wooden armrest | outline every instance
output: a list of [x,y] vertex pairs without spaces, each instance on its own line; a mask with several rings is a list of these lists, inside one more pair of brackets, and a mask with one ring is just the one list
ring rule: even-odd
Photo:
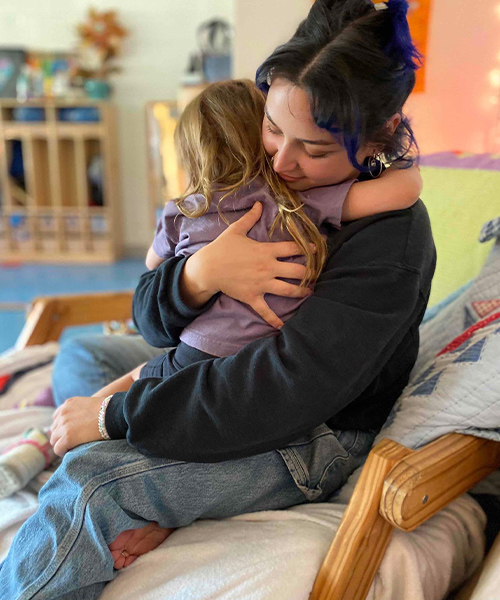
[[416,451],[407,448],[388,439],[383,440],[373,448],[368,457],[333,541],[316,579],[311,595],[309,600],[364,600],[371,586],[395,527],[408,531],[415,528],[500,466],[500,443],[460,434],[449,434]]
[[413,451],[386,438],[371,450],[333,541],[316,579],[311,595],[309,600],[364,600],[377,571],[393,531],[393,525],[382,518],[379,512],[380,500],[385,478],[393,466]]
[[475,484],[500,467],[500,442],[492,441],[459,434],[448,434],[401,459],[388,475],[384,483],[380,507],[381,515],[400,530],[412,531],[456,498],[471,489]]
[[25,325],[16,343],[16,348],[21,349],[26,346],[45,343],[58,340],[64,328],[70,326],[91,324],[114,320],[123,321],[132,317],[132,291],[124,292],[110,292],[68,296],[40,297],[34,300]]

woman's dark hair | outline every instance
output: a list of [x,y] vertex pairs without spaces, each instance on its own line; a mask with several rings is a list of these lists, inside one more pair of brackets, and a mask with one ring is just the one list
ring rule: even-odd
[[[356,153],[363,144],[370,143],[378,146],[388,162],[396,162],[409,167],[418,155],[418,147],[408,119],[402,113],[402,109],[415,84],[415,72],[421,57],[412,42],[406,18],[408,7],[406,0],[392,0],[376,9],[371,0],[316,0],[308,15],[288,42],[276,49],[257,71],[256,84],[266,94],[273,79],[280,77],[303,89],[310,98],[312,116],[317,125],[333,133],[346,149],[351,162],[357,169],[365,172],[370,169],[357,163]],[[386,123],[395,113],[401,113],[402,120],[394,132],[388,130]]]

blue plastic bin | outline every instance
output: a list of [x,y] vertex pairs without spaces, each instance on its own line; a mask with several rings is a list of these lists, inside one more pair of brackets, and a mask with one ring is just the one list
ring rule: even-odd
[[59,120],[67,122],[99,122],[100,120],[99,110],[95,107],[69,107],[59,109]]
[[23,106],[14,108],[13,113],[14,119],[17,121],[22,121],[39,122],[45,120],[45,113],[43,108],[37,107],[31,107]]

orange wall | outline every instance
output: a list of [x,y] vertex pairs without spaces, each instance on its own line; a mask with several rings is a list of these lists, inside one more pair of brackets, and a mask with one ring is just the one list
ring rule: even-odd
[[492,87],[489,76],[490,72],[500,68],[500,0],[433,0],[431,10],[427,54],[425,91],[411,95],[405,110],[412,119],[413,125],[422,153],[427,153],[448,150],[459,150],[475,152],[500,152],[500,125],[495,132],[496,124],[500,118],[500,89]]

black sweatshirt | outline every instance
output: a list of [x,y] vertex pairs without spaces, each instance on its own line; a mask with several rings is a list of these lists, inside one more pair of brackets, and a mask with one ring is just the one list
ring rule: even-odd
[[[329,238],[329,258],[312,294],[286,323],[277,336],[253,341],[231,357],[208,359],[188,366],[167,379],[140,379],[128,391],[114,394],[106,413],[106,426],[111,438],[124,438],[142,454],[192,462],[215,462],[249,456],[283,447],[325,421],[333,429],[379,430],[406,383],[417,355],[419,342],[418,328],[428,301],[436,256],[428,215],[422,201],[408,209],[375,215],[345,224],[341,230],[331,230]],[[147,342],[158,347],[177,346],[182,329],[211,304],[212,300],[200,310],[191,309],[183,303],[179,291],[179,282],[186,259],[176,257],[166,261],[156,269],[142,275],[134,296],[133,311],[136,325]]]

